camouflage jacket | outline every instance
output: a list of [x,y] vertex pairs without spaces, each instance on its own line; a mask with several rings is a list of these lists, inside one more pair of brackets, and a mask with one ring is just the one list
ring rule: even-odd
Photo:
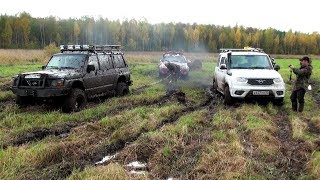
[[172,63],[167,63],[165,64],[166,66],[169,70],[171,74],[178,74],[180,71],[180,66],[176,64]]
[[310,64],[309,66],[297,68],[293,68],[293,72],[295,73],[297,77],[296,76],[296,81],[295,81],[293,90],[297,90],[302,89],[307,90],[308,84],[308,80],[309,80],[312,73],[312,67]]

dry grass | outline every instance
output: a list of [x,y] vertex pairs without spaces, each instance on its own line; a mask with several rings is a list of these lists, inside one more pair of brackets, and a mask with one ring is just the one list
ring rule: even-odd
[[14,94],[10,91],[0,91],[0,102],[6,101],[10,99],[14,99],[15,98]]
[[320,151],[316,151],[312,153],[311,159],[307,165],[307,168],[310,173],[311,177],[315,178],[313,179],[318,179],[320,176]]
[[116,163],[111,163],[106,166],[92,167],[85,168],[83,172],[74,171],[73,174],[67,179],[72,180],[86,179],[95,180],[128,180],[131,178],[130,177],[124,168],[120,165]]
[[39,63],[43,63],[47,62],[49,58],[46,54],[44,50],[34,50],[14,49],[0,49],[0,65],[13,65],[20,64]]
[[[14,49],[0,49],[0,65],[28,64],[33,63],[40,63],[44,64],[49,60],[49,56],[47,52],[44,50],[36,50]],[[124,52],[126,61],[131,64],[140,63],[159,63],[159,61],[163,54],[163,52]],[[217,58],[217,54],[211,53],[185,53],[186,58],[192,60],[197,60],[195,59],[201,60],[207,62],[215,62]]]
[[201,156],[197,168],[196,166],[197,177],[200,179],[231,179],[239,177],[244,177],[247,171],[247,167],[248,161],[245,156],[243,152],[243,147],[240,142],[240,139],[235,130],[229,130],[225,132],[226,139],[221,140],[217,139],[207,146],[203,152]]

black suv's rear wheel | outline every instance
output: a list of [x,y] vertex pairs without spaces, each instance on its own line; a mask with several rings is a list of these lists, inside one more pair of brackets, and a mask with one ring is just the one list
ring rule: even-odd
[[224,104],[227,105],[232,105],[233,103],[233,99],[230,93],[229,86],[226,86],[224,90]]
[[127,84],[123,82],[119,82],[117,85],[117,90],[116,88],[117,96],[123,96],[129,93],[129,88]]
[[70,94],[67,97],[62,108],[62,111],[67,113],[72,112],[77,112],[84,108],[85,107],[87,103],[87,99],[85,94],[83,90],[76,88],[74,89],[72,89]]

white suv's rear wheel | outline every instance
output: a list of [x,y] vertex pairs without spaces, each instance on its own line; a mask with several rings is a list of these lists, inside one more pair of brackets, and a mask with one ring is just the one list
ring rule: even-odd
[[224,104],[227,105],[232,105],[233,103],[233,99],[230,93],[229,86],[226,86],[224,90]]

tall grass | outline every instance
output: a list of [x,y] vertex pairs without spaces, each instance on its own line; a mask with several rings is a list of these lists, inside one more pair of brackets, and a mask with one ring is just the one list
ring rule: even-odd
[[13,65],[22,64],[39,63],[43,63],[47,61],[48,60],[48,56],[46,54],[44,50],[33,50],[15,49],[0,49],[0,65]]

